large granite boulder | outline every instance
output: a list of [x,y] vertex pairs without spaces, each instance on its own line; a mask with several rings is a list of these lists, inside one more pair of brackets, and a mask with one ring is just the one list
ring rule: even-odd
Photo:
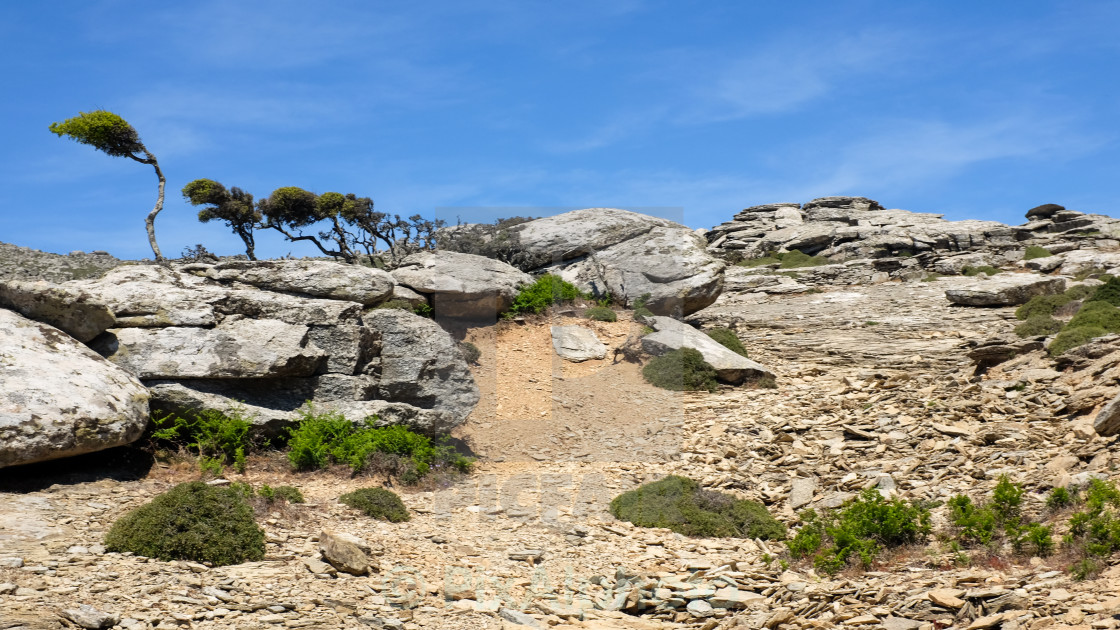
[[1064,278],[1041,276],[1034,274],[1000,274],[979,280],[967,286],[946,290],[946,297],[951,303],[970,306],[1013,306],[1023,304],[1036,296],[1060,293],[1065,290],[1066,282]]
[[234,281],[251,285],[274,292],[294,293],[314,297],[355,302],[368,306],[384,301],[393,292],[394,280],[387,272],[378,269],[329,261],[309,260],[268,260],[264,261],[226,261],[211,265],[192,265],[184,267],[186,271],[224,282]]
[[251,378],[290,376],[310,376],[316,373],[327,358],[326,353],[309,343],[308,327],[274,320],[239,319],[224,322],[212,329],[177,327],[148,329],[138,328],[112,329],[94,341],[92,347],[113,362],[142,379]]
[[25,318],[11,311],[0,308],[0,467],[31,463],[92,452],[130,443],[141,435],[148,422],[148,391],[136,378],[106,360],[58,329]]
[[425,409],[431,409],[449,414],[459,423],[463,422],[480,399],[479,389],[453,338],[433,321],[400,309],[375,309],[366,312],[363,318],[365,325],[379,333],[381,338],[381,350],[374,374],[377,378],[377,397],[385,400],[403,402]]
[[552,344],[557,355],[566,360],[574,362],[581,362],[593,359],[602,359],[606,357],[609,348],[600,341],[593,331],[583,326],[573,325],[569,326],[551,326]]
[[618,243],[642,236],[655,227],[683,227],[671,221],[625,210],[609,208],[589,208],[533,220],[515,226],[509,229],[518,242],[520,249],[534,257],[536,264],[526,270],[571,259],[602,250]]
[[622,299],[629,305],[648,294],[645,306],[654,313],[662,315],[689,315],[715,302],[723,288],[723,275],[726,264],[707,253],[705,239],[688,228],[659,226],[651,229],[639,238],[629,239],[588,256],[561,269],[559,275],[585,290]]
[[8,308],[34,320],[59,328],[81,342],[88,342],[115,324],[113,312],[103,303],[88,293],[76,287],[59,286],[42,282],[8,281],[0,283],[0,307]]
[[642,347],[645,352],[657,356],[684,347],[692,348],[700,352],[704,359],[715,368],[719,379],[732,384],[739,384],[748,378],[775,377],[774,373],[758,363],[730,350],[710,337],[705,333],[673,318],[661,316],[655,316],[646,320],[655,331],[642,337]]
[[431,302],[437,317],[492,320],[511,306],[520,286],[532,282],[531,276],[504,262],[476,255],[448,251],[426,252],[411,254],[392,273],[392,277],[399,283],[421,294],[431,296]]

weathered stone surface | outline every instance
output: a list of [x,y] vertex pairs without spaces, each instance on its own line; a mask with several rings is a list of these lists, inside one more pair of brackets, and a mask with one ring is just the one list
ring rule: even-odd
[[313,400],[315,413],[337,412],[356,423],[375,416],[377,426],[402,425],[427,435],[445,434],[463,421],[450,413],[431,409],[423,409],[406,403],[374,399],[377,394],[376,380],[366,376],[345,376],[328,374],[307,379],[256,379],[249,381],[196,380],[176,381],[161,380],[147,381],[152,396],[151,407],[162,411],[183,414],[214,408],[227,413],[235,410],[249,420],[260,434],[271,436],[282,435],[285,428],[292,426],[299,420],[308,400]]
[[671,221],[620,209],[606,208],[588,208],[530,221],[513,227],[509,230],[515,235],[524,251],[538,258],[541,262],[538,266],[576,258],[646,234],[655,227],[684,228],[680,225]]
[[27,319],[13,312],[0,309],[0,416],[0,467],[30,463],[81,454],[130,443],[140,436],[148,422],[148,392],[136,379],[57,329]]
[[369,555],[370,545],[365,541],[348,533],[325,530],[319,534],[319,550],[325,560],[340,571],[354,575],[366,575],[370,573],[372,561]]
[[705,333],[677,320],[662,316],[654,316],[650,325],[657,331],[642,338],[642,346],[645,351],[655,356],[683,347],[693,348],[700,352],[706,361],[714,367],[720,380],[737,385],[749,377],[774,377],[773,372],[756,362],[733,352],[712,339]]
[[84,344],[114,325],[114,314],[107,306],[86,292],[76,288],[54,285],[43,282],[0,281],[0,307],[8,308],[36,321],[48,324],[65,332]]
[[656,226],[640,236],[604,249],[560,270],[561,277],[597,294],[607,294],[624,299],[629,304],[649,293],[646,307],[658,315],[688,315],[712,304],[723,290],[723,274],[726,264],[707,253],[705,239],[686,227]]
[[352,324],[341,324],[337,325],[313,325],[309,327],[309,341],[328,354],[325,366],[325,372],[349,375],[360,373],[380,351],[380,336],[376,331],[364,326]]
[[479,400],[479,391],[455,341],[433,321],[399,309],[375,309],[366,313],[363,319],[366,326],[381,334],[381,348],[380,359],[374,372],[378,380],[378,397],[387,400],[407,403],[417,407],[444,412],[460,423],[465,420]]
[[317,372],[326,358],[326,353],[309,343],[307,327],[273,320],[243,319],[225,322],[212,329],[177,327],[150,329],[134,328],[112,329],[94,341],[91,346],[111,361],[143,379],[173,378],[254,378],[284,376],[309,376]]
[[812,502],[818,486],[818,480],[814,477],[802,477],[793,480],[789,500],[790,507],[796,510]]
[[79,626],[88,630],[99,630],[112,627],[120,622],[120,615],[101,611],[89,605],[83,604],[75,609],[67,609],[62,612],[62,616],[73,622]]
[[593,359],[603,359],[607,355],[608,347],[600,341],[593,331],[585,327],[579,326],[551,326],[551,333],[554,350],[563,359],[574,362],[581,362]]
[[1025,303],[1035,296],[1059,293],[1065,290],[1065,279],[1058,277],[1046,277],[1033,274],[999,274],[999,275],[980,280],[969,286],[946,290],[946,296],[951,303],[970,306],[1013,306]]
[[400,284],[422,294],[431,295],[433,308],[437,317],[476,319],[493,319],[511,306],[519,286],[533,282],[532,278],[527,274],[503,262],[481,256],[447,251],[419,252],[406,257],[401,266],[392,272],[392,277]]
[[1096,415],[1093,425],[1094,430],[1100,435],[1108,437],[1120,433],[1120,396],[1117,396],[1104,405]]
[[361,266],[328,261],[306,260],[267,260],[263,261],[226,261],[213,265],[192,265],[185,267],[187,271],[221,281],[237,281],[276,292],[296,293],[314,297],[356,302],[369,306],[388,299],[393,289],[394,282],[391,276],[383,270]]

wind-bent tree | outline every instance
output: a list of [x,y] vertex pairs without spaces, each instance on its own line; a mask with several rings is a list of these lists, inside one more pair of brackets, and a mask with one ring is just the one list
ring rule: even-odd
[[80,143],[89,145],[113,157],[128,157],[140,163],[152,165],[159,180],[157,200],[153,210],[146,217],[146,226],[150,244],[157,261],[162,261],[163,257],[156,242],[154,227],[154,220],[163,207],[165,186],[166,182],[155,156],[142,143],[136,130],[120,116],[106,110],[98,110],[90,112],[80,112],[78,116],[59,122],[51,123],[49,130],[61,137],[67,136]]
[[262,218],[261,212],[255,208],[253,195],[233,186],[228,190],[220,183],[207,179],[197,179],[187,184],[182,190],[183,198],[195,206],[206,206],[197,214],[200,222],[207,223],[212,220],[222,221],[244,242],[249,260],[258,260],[255,256],[255,239],[254,230],[260,226]]

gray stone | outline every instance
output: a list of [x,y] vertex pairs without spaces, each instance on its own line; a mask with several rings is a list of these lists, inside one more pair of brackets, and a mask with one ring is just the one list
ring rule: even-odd
[[111,309],[115,317],[115,327],[151,327],[184,326],[209,327],[217,324],[218,318],[213,305],[228,295],[228,289],[216,286],[204,279],[179,273],[161,266],[139,265],[124,265],[113,269],[97,280],[73,281],[63,285],[86,291]]
[[327,261],[305,260],[269,260],[265,261],[227,261],[212,265],[191,265],[183,268],[187,271],[221,281],[237,281],[272,291],[302,294],[314,297],[357,302],[364,305],[372,305],[387,299],[393,290],[394,282],[391,276],[383,270],[356,265]]
[[546,627],[538,620],[534,617],[525,613],[506,608],[502,608],[497,612],[501,618],[515,624],[532,628],[542,629]]
[[1065,279],[1060,277],[1046,277],[1033,274],[1001,274],[975,282],[969,286],[946,290],[946,296],[949,301],[955,304],[971,306],[1013,306],[1023,304],[1035,296],[1062,293],[1065,289]]
[[714,367],[720,380],[735,384],[741,383],[749,377],[774,377],[773,373],[759,363],[733,352],[712,339],[706,334],[680,321],[665,316],[654,316],[649,324],[657,331],[642,337],[642,348],[648,353],[655,356],[683,347],[693,348],[701,353],[706,361]]
[[684,228],[680,225],[671,221],[620,209],[606,208],[587,208],[527,222],[510,228],[524,251],[539,259],[542,263],[536,266],[568,260],[594,252],[598,252],[618,243],[644,235],[656,227]]
[[420,252],[408,256],[391,274],[395,280],[419,293],[432,296],[432,305],[437,317],[492,320],[511,306],[520,286],[532,282],[532,278],[527,274],[503,262],[481,256],[448,251]]
[[88,630],[98,630],[111,627],[120,622],[120,615],[101,611],[83,603],[77,609],[67,609],[62,612],[63,617]]
[[790,494],[789,503],[790,507],[795,510],[809,504],[814,498],[818,483],[816,477],[802,477],[793,480]]
[[324,530],[319,534],[319,549],[324,559],[339,571],[355,575],[366,575],[370,573],[373,562],[370,557],[371,547],[367,542],[353,535],[347,533]]
[[52,326],[65,332],[83,343],[88,342],[112,326],[115,320],[112,312],[107,306],[85,291],[74,287],[52,285],[45,282],[33,282],[9,281],[0,283],[0,307],[8,308],[29,318]]
[[134,377],[55,328],[29,320],[13,312],[0,309],[0,429],[0,467],[36,462],[82,454],[131,443],[141,435],[148,421],[148,391]]
[[112,329],[94,341],[91,346],[111,361],[143,379],[178,378],[255,378],[285,376],[309,376],[315,373],[326,360],[326,353],[309,343],[307,327],[274,320],[226,320],[212,329],[177,327],[150,329],[134,328]]
[[1094,420],[1093,427],[1097,434],[1103,436],[1108,437],[1120,433],[1120,395],[1112,399],[1099,410]]
[[551,326],[552,343],[557,355],[566,360],[574,362],[581,362],[593,359],[602,359],[606,357],[609,348],[600,341],[593,331],[582,326],[571,325],[573,326]]
[[455,341],[432,320],[399,309],[376,309],[365,313],[363,318],[365,325],[380,333],[382,350],[376,370],[366,370],[378,378],[378,398],[391,401],[404,402],[414,406],[446,413],[458,423],[463,422],[479,401],[480,393],[471,373]]

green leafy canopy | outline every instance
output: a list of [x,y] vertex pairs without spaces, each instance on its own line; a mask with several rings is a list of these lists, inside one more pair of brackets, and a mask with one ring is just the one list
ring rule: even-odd
[[60,137],[67,136],[80,143],[89,145],[114,157],[131,157],[138,160],[134,154],[146,151],[136,130],[119,115],[103,110],[97,110],[90,112],[80,112],[78,116],[59,122],[51,123],[49,130]]

